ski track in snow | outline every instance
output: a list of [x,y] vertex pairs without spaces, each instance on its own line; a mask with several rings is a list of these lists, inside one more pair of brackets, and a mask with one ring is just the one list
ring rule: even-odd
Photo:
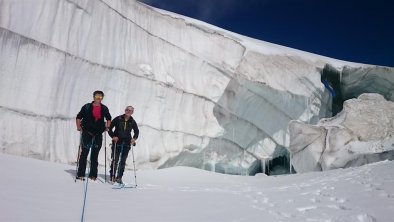
[[[350,170],[346,170],[347,172],[342,174],[340,170],[333,171],[311,179],[305,182],[274,188],[271,197],[265,197],[261,199],[253,198],[254,203],[261,203],[268,207],[259,207],[255,204],[253,207],[264,210],[271,208],[277,208],[267,211],[271,214],[276,215],[278,220],[281,220],[281,217],[292,218],[303,218],[307,221],[378,221],[375,217],[371,215],[363,213],[365,209],[359,207],[356,200],[363,196],[366,198],[371,198],[377,195],[377,199],[385,199],[391,203],[390,208],[393,209],[393,196],[382,187],[383,183],[393,184],[393,173],[389,176],[384,177],[385,181],[377,182],[376,177],[371,172],[372,169],[367,167],[361,167]],[[277,192],[285,192],[292,198],[284,202],[281,198],[276,204]],[[300,207],[296,207],[289,211],[296,202],[302,203]],[[307,213],[314,215],[313,211],[320,212],[314,217],[308,217]],[[332,215],[342,215],[333,218]],[[368,202],[365,198],[366,206],[368,206]],[[355,193],[360,196],[352,195]],[[357,194],[361,191],[363,193]]]
[[[161,170],[137,171],[138,187],[127,189],[111,189],[112,185],[102,183],[102,181],[90,182],[88,188],[85,221],[107,221],[111,218],[115,220],[127,219],[141,221],[304,221],[355,221],[360,222],[391,221],[394,210],[394,183],[393,162],[387,161],[355,168],[283,176],[261,177],[246,177],[218,174],[192,168],[178,167]],[[80,181],[74,183],[73,175],[75,166],[66,165],[0,154],[0,160],[4,166],[0,168],[1,184],[0,194],[2,214],[0,214],[0,221],[73,221],[80,220],[82,201],[85,182]],[[134,175],[132,171],[126,171],[124,178],[125,183],[134,184]],[[100,174],[104,170],[99,168]]]

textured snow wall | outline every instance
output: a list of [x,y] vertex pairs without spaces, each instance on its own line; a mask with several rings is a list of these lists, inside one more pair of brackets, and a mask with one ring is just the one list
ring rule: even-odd
[[[20,1],[0,0],[0,147],[2,152],[54,161],[71,163],[76,161],[79,134],[75,128],[75,117],[81,106],[91,101],[92,91],[99,89],[105,92],[104,104],[108,106],[113,117],[122,114],[125,106],[132,104],[135,108],[135,118],[140,127],[140,136],[136,150],[137,167],[154,168],[178,165],[192,166],[227,173],[252,173],[259,170],[261,160],[285,155],[289,140],[287,125],[292,119],[315,124],[320,118],[330,116],[331,98],[320,81],[320,72],[327,63],[342,71],[345,64],[356,68],[363,65],[343,62],[244,37],[195,20],[152,8],[134,1],[118,0],[50,0]],[[104,154],[100,153],[100,163],[104,164]]]
[[390,160],[394,159],[394,102],[385,100],[383,96],[379,94],[362,94],[356,99],[352,99],[345,101],[343,110],[333,118],[323,119],[316,125],[310,125],[294,121],[289,124],[291,138],[291,142],[289,148],[293,157],[293,165],[297,172],[301,172],[327,170],[346,167],[352,167],[388,159]]

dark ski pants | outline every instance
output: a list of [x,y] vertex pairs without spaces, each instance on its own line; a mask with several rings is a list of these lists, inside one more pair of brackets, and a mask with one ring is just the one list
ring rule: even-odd
[[83,132],[82,135],[82,148],[79,160],[79,166],[77,176],[79,177],[83,177],[85,176],[87,160],[88,155],[90,150],[91,150],[90,161],[90,170],[89,177],[97,177],[98,159],[99,152],[101,148],[102,144],[102,134],[99,134],[95,136],[91,135],[87,132]]
[[[111,150],[111,157],[113,161],[111,161],[110,172],[110,176],[111,178],[116,175],[116,179],[117,178],[121,179],[123,175],[125,167],[125,165],[130,149],[130,142],[119,142],[119,140],[117,144],[115,158],[113,158],[115,148],[115,144],[112,145]],[[120,161],[119,163],[119,159],[120,157]]]

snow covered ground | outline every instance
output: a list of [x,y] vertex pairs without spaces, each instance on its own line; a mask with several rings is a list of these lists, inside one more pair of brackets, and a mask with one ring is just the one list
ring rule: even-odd
[[[111,185],[100,183],[89,183],[86,204],[85,221],[232,221],[356,221],[364,222],[380,221],[393,221],[394,213],[394,162],[385,161],[360,167],[274,177],[269,177],[259,174],[253,177],[234,176],[214,173],[193,168],[177,167],[160,170],[146,170],[137,171],[138,189],[113,190]],[[83,203],[84,183],[80,182],[74,183],[73,177],[75,166],[61,164],[15,156],[0,154],[0,161],[3,165],[0,169],[0,221],[80,221]],[[127,171],[124,177],[125,182],[134,182],[133,171]],[[99,173],[105,173],[102,168]]]

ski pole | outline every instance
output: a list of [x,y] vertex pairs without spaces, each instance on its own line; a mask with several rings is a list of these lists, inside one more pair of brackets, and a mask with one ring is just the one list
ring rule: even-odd
[[113,178],[115,178],[115,165],[116,155],[117,141],[115,141],[115,143],[112,155],[112,178],[110,178],[112,183],[113,182],[114,182]]
[[135,142],[132,146],[132,150],[133,164],[134,173],[135,179],[135,185],[137,188],[137,179],[136,175],[135,162],[133,148],[135,146]]
[[77,157],[77,161],[75,175],[75,183],[77,179],[77,174],[79,166],[79,162],[81,153],[82,137],[82,132],[80,132],[80,136],[79,143],[80,141],[79,145]]
[[107,151],[106,150],[106,131],[104,131],[104,136],[105,150],[105,182],[104,183],[108,182],[107,181],[106,178],[107,174],[106,167],[106,159],[107,161],[106,155]]
[[[84,192],[84,198],[82,211],[81,218],[81,222],[85,221],[84,220],[84,216],[86,203],[87,192],[88,190],[88,183],[89,179],[87,178],[86,180]],[[94,136],[91,142],[91,145],[89,149],[90,153],[90,159],[92,155],[92,151],[94,143],[95,143],[95,138]],[[91,162],[93,161],[90,161],[90,165],[89,170],[87,175],[85,172],[85,177],[90,174],[91,168]]]

